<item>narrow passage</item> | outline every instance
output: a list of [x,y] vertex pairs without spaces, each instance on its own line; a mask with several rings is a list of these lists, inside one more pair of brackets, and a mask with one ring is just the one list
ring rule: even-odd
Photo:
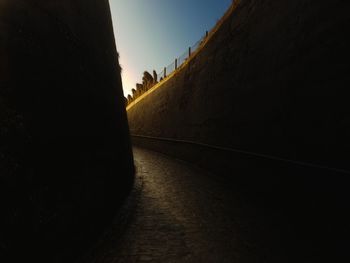
[[110,233],[107,236],[85,262],[107,263],[112,262],[288,262],[280,243],[278,233],[275,236],[265,224],[270,220],[258,213],[259,209],[254,208],[247,204],[214,175],[209,174],[186,163],[154,152],[139,148],[134,148],[134,155],[137,168],[137,176],[132,198],[135,204],[127,208],[131,210],[131,214],[122,232]]

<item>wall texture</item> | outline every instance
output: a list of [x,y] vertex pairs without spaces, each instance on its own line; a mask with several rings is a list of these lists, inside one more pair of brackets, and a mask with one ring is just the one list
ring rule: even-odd
[[[210,171],[216,180],[221,180],[242,199],[254,204],[269,215],[282,214],[291,230],[291,240],[295,240],[295,254],[290,256],[291,262],[324,262],[341,261],[349,257],[345,244],[349,243],[350,230],[349,205],[350,195],[348,189],[350,181],[349,172],[315,167],[318,165],[349,170],[350,142],[349,66],[350,56],[349,45],[350,5],[347,1],[311,0],[240,0],[237,8],[202,49],[188,64],[160,86],[127,110],[131,133],[138,136],[132,136],[133,143],[186,160]],[[221,147],[208,147],[203,144],[215,145]],[[262,155],[267,155],[280,158],[266,158]],[[295,162],[282,161],[283,157]],[[312,163],[312,167],[299,162]],[[236,149],[236,151],[225,150],[220,148]],[[256,155],[243,153],[245,150]]]
[[119,68],[113,33],[108,1],[86,0],[82,1],[26,0],[2,0],[0,4],[0,183],[0,203],[1,207],[0,230],[0,258],[6,258],[5,262],[20,261],[21,257],[49,262],[69,262],[89,241],[94,239],[111,219],[122,199],[128,191],[133,180],[133,161],[129,143],[128,132]]
[[331,1],[323,0],[319,1],[301,0],[291,1],[261,0],[241,0],[233,14],[226,20],[206,46],[192,59],[190,63],[160,87],[128,110],[129,123],[132,134],[187,140],[281,157],[336,167],[348,167],[350,144],[350,109],[348,100],[350,76],[348,72],[349,62],[349,42],[346,38],[349,32],[349,4],[341,0]]

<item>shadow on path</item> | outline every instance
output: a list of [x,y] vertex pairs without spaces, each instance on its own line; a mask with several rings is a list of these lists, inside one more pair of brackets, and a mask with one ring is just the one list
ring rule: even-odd
[[299,238],[287,218],[277,211],[267,211],[254,205],[234,192],[222,182],[215,181],[215,176],[195,168],[184,162],[170,158],[161,154],[139,148],[134,148],[134,156],[138,171],[134,189],[121,214],[124,221],[119,219],[111,231],[107,232],[95,249],[83,262],[159,262],[297,262],[314,262],[314,255],[308,255],[307,251],[300,250]]

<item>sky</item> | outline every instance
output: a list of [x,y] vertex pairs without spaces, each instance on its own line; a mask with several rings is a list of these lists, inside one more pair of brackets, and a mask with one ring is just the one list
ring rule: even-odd
[[233,0],[109,0],[111,9],[117,49],[120,56],[120,62],[122,69],[122,76],[124,95],[131,94],[131,89],[135,87],[136,83],[141,83],[143,72],[146,70],[152,74],[153,69],[159,73],[166,66],[170,64],[203,36],[207,30],[209,31],[223,15],[230,5]]

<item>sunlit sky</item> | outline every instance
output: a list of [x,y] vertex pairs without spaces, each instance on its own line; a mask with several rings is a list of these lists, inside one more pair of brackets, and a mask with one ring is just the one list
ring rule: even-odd
[[124,95],[131,94],[131,89],[135,87],[136,83],[141,83],[143,72],[147,69],[151,74],[154,69],[159,73],[166,66],[173,62],[174,59],[182,54],[191,46],[195,43],[204,35],[206,30],[210,30],[221,17],[231,4],[232,0],[109,0],[110,2],[117,48],[120,55],[120,63],[122,67],[122,75]]

